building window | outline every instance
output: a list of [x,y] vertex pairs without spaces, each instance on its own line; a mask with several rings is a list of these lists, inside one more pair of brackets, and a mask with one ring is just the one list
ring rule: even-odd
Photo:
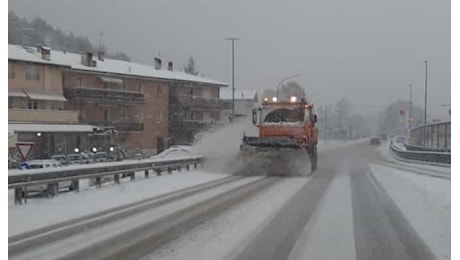
[[33,101],[33,109],[38,109],[38,105],[37,101]]
[[141,83],[138,85],[138,91],[139,93],[143,93],[144,91],[144,85],[145,84]]
[[79,76],[79,78],[76,78],[75,81],[75,86],[76,86],[80,87],[82,84],[82,80]]
[[156,115],[156,122],[159,123],[163,122],[163,113],[159,111],[158,111]]
[[38,66],[33,64],[29,64],[28,66],[27,64],[26,75],[26,79],[29,80],[39,80],[40,78],[38,71]]
[[15,77],[14,68],[12,63],[9,63],[8,66],[8,75],[9,79],[14,79]]

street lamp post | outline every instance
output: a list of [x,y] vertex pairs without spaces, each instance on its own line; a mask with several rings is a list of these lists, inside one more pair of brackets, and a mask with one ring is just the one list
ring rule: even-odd
[[410,92],[409,99],[410,97],[409,102],[410,102],[409,107],[409,129],[411,129],[412,121],[412,86],[414,85],[410,84],[409,85]]
[[423,140],[424,145],[426,145],[427,131],[426,132],[427,116],[427,81],[428,65],[428,61],[424,61],[425,65],[425,98],[424,115],[424,126],[425,124],[424,131],[424,136]]
[[235,104],[234,97],[235,88],[234,85],[234,43],[236,40],[240,40],[240,38],[234,37],[228,37],[230,38],[226,38],[226,40],[230,40],[232,43],[232,120],[234,120],[235,113],[234,104]]
[[278,101],[279,99],[279,89],[281,86],[286,80],[301,76],[301,74],[296,74],[286,77],[279,82],[276,89],[276,97]]

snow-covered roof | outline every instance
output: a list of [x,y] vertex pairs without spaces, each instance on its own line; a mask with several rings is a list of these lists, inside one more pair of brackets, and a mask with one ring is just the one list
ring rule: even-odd
[[[244,91],[239,90],[235,90],[235,95],[234,93],[235,100],[257,100],[257,91],[253,90],[242,90]],[[220,99],[223,100],[231,100],[232,98],[232,91],[230,90],[220,90]]]
[[93,132],[93,126],[89,125],[66,124],[8,124],[8,132],[12,133],[15,132]]
[[93,56],[93,60],[97,61],[95,67],[86,66],[81,63],[81,54],[59,51],[55,50],[51,50],[50,55],[50,60],[45,60],[41,59],[41,54],[33,47],[24,48],[23,46],[15,45],[9,45],[8,54],[8,59],[13,60],[17,60],[55,65],[69,66],[73,69],[78,70],[89,71],[103,73],[109,73],[132,76],[146,77],[169,80],[188,81],[208,84],[212,84],[220,86],[228,86],[228,84],[206,78],[188,74],[184,72],[176,71],[172,71],[165,69],[156,70],[154,66],[125,61],[106,58],[102,61],[97,59],[97,55]]

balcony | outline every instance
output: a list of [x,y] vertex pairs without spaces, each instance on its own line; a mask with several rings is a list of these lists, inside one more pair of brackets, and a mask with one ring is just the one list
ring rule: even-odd
[[132,91],[121,90],[113,89],[95,88],[87,87],[74,86],[64,88],[64,95],[67,99],[71,100],[75,100],[90,101],[104,103],[144,103],[144,93]]
[[193,109],[214,110],[221,110],[225,108],[225,104],[217,98],[201,97],[197,96],[181,95],[177,95],[172,98],[172,104],[175,105],[183,105]]
[[8,111],[8,121],[11,122],[15,121],[18,122],[32,122],[55,123],[78,123],[78,115],[79,115],[78,111],[58,110],[50,110],[28,109],[23,109],[9,108]]
[[139,132],[143,131],[143,123],[131,121],[113,122],[94,121],[92,122],[88,122],[88,124],[103,127],[111,127],[115,128],[118,132]]

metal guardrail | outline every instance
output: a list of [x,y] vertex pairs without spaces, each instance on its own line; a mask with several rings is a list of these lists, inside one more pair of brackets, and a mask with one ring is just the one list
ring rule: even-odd
[[408,143],[403,143],[407,150],[412,151],[416,151],[441,152],[446,152],[450,153],[451,152],[450,148],[429,148],[421,146],[406,144]]
[[145,177],[148,178],[150,171],[155,172],[158,176],[163,172],[172,173],[173,170],[180,170],[184,168],[189,170],[192,165],[195,168],[204,163],[204,158],[200,156],[177,159],[149,159],[119,162],[95,164],[70,166],[59,168],[28,170],[10,170],[8,178],[8,189],[15,189],[15,204],[22,204],[23,201],[27,203],[28,191],[28,187],[42,185],[46,185],[46,190],[44,191],[48,197],[52,197],[56,196],[58,189],[58,183],[66,181],[72,181],[72,187],[75,192],[79,192],[79,180],[84,179],[95,179],[96,187],[101,187],[103,177],[109,176],[113,179],[115,184],[120,184],[120,175],[129,176],[131,180],[135,180],[135,172],[144,171]]
[[405,151],[400,149],[396,146],[391,143],[390,145],[390,149],[399,157],[404,159],[420,161],[429,162],[443,163],[450,164],[451,162],[451,156],[450,152],[444,152],[422,151],[409,151],[411,150]]

